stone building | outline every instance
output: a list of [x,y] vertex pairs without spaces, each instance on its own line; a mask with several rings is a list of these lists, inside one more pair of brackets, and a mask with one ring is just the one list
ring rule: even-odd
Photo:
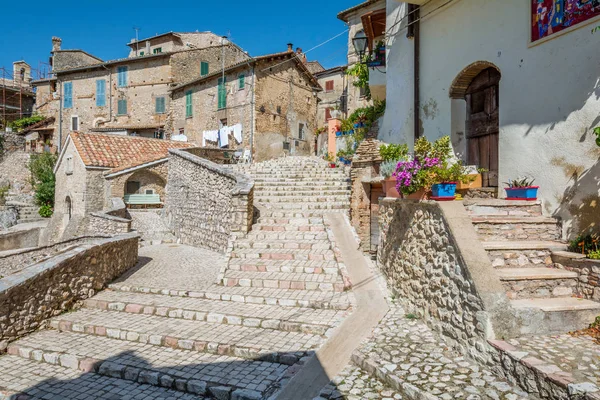
[[347,98],[349,89],[348,84],[347,66],[339,66],[333,68],[321,71],[314,74],[322,88],[324,89],[319,95],[319,104],[317,114],[317,119],[318,127],[323,127],[327,125],[327,121],[332,118],[331,112],[337,110],[341,112],[341,118],[348,118]]
[[[185,133],[189,140],[201,146],[230,148],[250,151],[254,160],[259,161],[278,157],[284,154],[299,155],[314,155],[317,105],[317,95],[322,89],[308,69],[300,48],[293,52],[291,43],[287,51],[258,57],[237,63],[221,71],[217,71],[177,86],[171,90],[172,101],[170,111],[172,115],[173,131]],[[236,136],[222,127],[241,127]]]
[[35,97],[31,84],[31,67],[24,61],[18,61],[13,63],[13,69],[12,73],[2,68],[0,75],[0,128],[4,128],[8,123],[26,117],[30,117],[32,114]]
[[139,137],[100,133],[85,133],[73,132],[69,134],[54,170],[56,176],[55,213],[47,231],[55,231],[56,237],[72,237],[82,233],[87,224],[86,217],[91,213],[98,212],[111,207],[111,198],[123,198],[125,194],[158,194],[164,202],[168,170],[167,166],[169,149],[191,147],[188,143]]
[[105,62],[81,50],[62,50],[60,38],[53,38],[52,63],[52,75],[50,79],[40,80],[33,83],[39,93],[38,112],[49,117],[55,117],[52,139],[55,144],[64,144],[70,132],[80,131],[107,132],[124,135],[133,135],[152,138],[170,138],[173,132],[164,130],[169,119],[169,87],[209,73],[221,67],[237,63],[248,58],[243,50],[227,40],[209,32],[177,34],[172,32],[167,34],[129,43],[129,57]]

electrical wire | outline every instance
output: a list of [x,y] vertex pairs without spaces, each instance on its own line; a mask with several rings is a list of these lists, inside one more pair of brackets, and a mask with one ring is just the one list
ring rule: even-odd
[[417,11],[420,11],[422,7],[428,4],[434,0],[430,0],[422,6],[408,14],[398,21],[388,29],[385,36],[385,40],[392,38],[416,23],[423,20],[426,17],[432,14],[445,7],[456,0],[449,0],[443,4],[440,5],[434,9],[411,22],[405,27],[392,35],[388,35],[389,31],[400,23],[405,19],[411,14]]

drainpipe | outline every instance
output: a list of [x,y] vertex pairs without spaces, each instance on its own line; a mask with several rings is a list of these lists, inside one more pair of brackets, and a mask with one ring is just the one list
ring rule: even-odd
[[59,155],[62,150],[62,124],[63,120],[62,116],[63,112],[63,99],[64,93],[63,86],[62,82],[58,76],[57,77],[57,82],[60,86],[59,107],[59,130],[58,134],[59,138],[58,143],[58,151]]
[[413,16],[414,24],[414,138],[415,142],[421,136],[420,115],[420,6],[413,6],[414,18]]

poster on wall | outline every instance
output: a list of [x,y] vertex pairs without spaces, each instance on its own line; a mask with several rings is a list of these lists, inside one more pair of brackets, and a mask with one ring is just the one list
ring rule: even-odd
[[564,31],[587,22],[591,22],[590,20],[600,16],[600,0],[531,0],[532,10],[532,23],[531,42],[534,43],[550,37]]

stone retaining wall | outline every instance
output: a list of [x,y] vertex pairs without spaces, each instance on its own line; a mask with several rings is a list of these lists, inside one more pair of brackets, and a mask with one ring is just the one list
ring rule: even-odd
[[168,226],[180,243],[191,245],[221,252],[226,252],[231,233],[246,233],[251,229],[253,218],[253,194],[254,184],[251,179],[212,162],[194,155],[194,148],[189,151],[172,149],[170,153],[168,182],[166,191],[167,195],[165,203],[165,217]]
[[438,203],[385,198],[380,204],[380,242],[378,250],[378,266],[387,278],[389,286],[408,311],[423,319],[435,330],[448,338],[466,353],[486,364],[491,364],[491,350],[486,341],[497,337],[511,337],[514,331],[515,318],[503,287],[478,239],[466,210],[459,202]]
[[44,226],[36,226],[29,229],[14,229],[17,227],[5,232],[0,232],[0,251],[6,251],[24,248],[38,247],[40,233]]
[[572,271],[579,273],[578,286],[578,293],[588,300],[600,301],[600,260],[594,260],[586,258],[585,256],[580,254],[567,252],[552,252],[552,261],[560,267]]
[[91,213],[89,217],[88,234],[107,235],[116,235],[129,232],[131,231],[131,225],[132,221],[129,215],[125,204],[121,198],[110,198],[111,208],[100,213]]
[[103,288],[114,279],[136,264],[138,257],[138,236],[133,233],[112,238],[98,239],[86,244],[81,244],[74,248],[45,261],[36,264],[8,277],[0,279],[0,351],[6,348],[7,344],[39,328],[45,320],[73,308],[77,302],[87,299]]

